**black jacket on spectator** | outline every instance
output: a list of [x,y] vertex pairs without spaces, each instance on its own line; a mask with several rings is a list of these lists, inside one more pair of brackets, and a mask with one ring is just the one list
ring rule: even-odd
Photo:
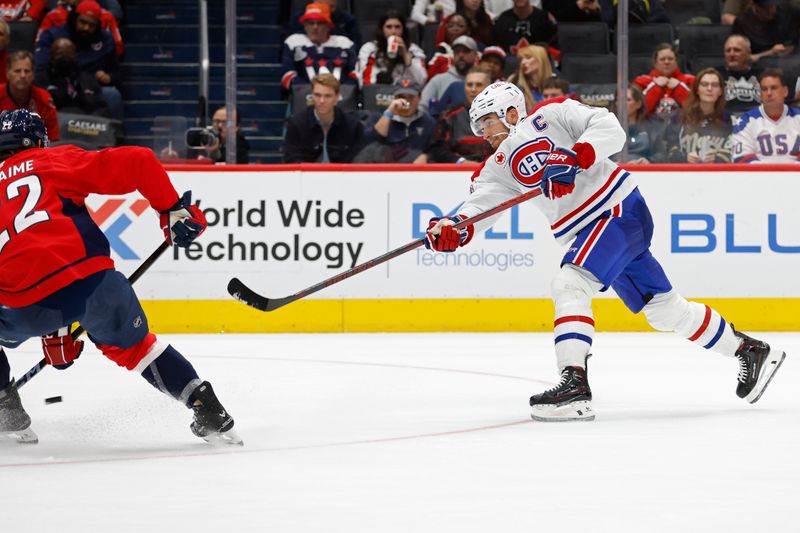
[[106,117],[110,116],[107,103],[103,96],[101,87],[92,73],[78,71],[77,65],[60,70],[52,65],[45,71],[39,72],[36,76],[35,85],[46,88],[53,98],[54,103],[58,111]]
[[[236,164],[249,164],[249,145],[246,139],[242,133],[238,131],[236,141]],[[214,159],[215,162],[226,162],[226,145],[221,143],[219,150],[220,157]]]
[[461,105],[442,114],[434,134],[434,141],[428,152],[431,162],[440,163],[455,163],[461,158],[476,162],[482,162],[493,153],[493,147],[481,137],[475,135],[470,127],[469,107]]
[[502,47],[506,52],[515,53],[518,47],[522,47],[539,42],[554,43],[557,35],[556,24],[551,21],[547,12],[540,9],[534,8],[532,14],[525,20],[519,20],[513,10],[508,10],[502,13],[496,20],[494,24],[494,44]]
[[735,19],[732,29],[732,34],[746,35],[750,40],[752,53],[757,54],[770,49],[776,44],[784,44],[797,46],[800,35],[800,9],[790,4],[783,2],[778,3],[775,18],[769,21],[758,20],[749,9]]
[[601,11],[587,13],[577,7],[577,2],[570,0],[543,0],[542,5],[544,10],[549,12],[555,17],[558,22],[587,22],[591,21],[598,22],[602,21],[601,16]]
[[[283,148],[285,163],[312,162],[318,162],[322,158],[325,135],[315,115],[314,108],[310,106],[293,115],[287,122],[287,130]],[[327,135],[328,156],[331,162],[340,163],[349,163],[358,149],[363,127],[356,117],[350,113],[346,113],[336,106],[334,112],[334,118]]]
[[[629,23],[670,23],[669,15],[664,7],[662,0],[629,0]],[[600,0],[602,20],[612,27],[616,27],[617,9],[616,3],[612,0]]]

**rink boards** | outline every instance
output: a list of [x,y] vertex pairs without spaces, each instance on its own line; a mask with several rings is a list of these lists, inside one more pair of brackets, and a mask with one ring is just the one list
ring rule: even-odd
[[[430,217],[454,213],[468,192],[472,170],[453,165],[420,168],[411,166],[277,166],[207,167],[176,166],[168,169],[178,190],[190,189],[209,220],[208,230],[190,249],[167,252],[135,286],[156,332],[515,331],[547,331],[553,326],[549,287],[565,249],[553,242],[547,222],[531,204],[515,207],[499,219],[490,230],[480,232],[469,246],[452,254],[432,254],[420,248],[269,314],[257,311],[232,300],[225,290],[228,280],[234,275],[263,295],[283,298],[422,236]],[[796,207],[800,191],[800,172],[789,166],[703,166],[631,166],[654,216],[655,232],[652,249],[674,284],[685,296],[715,305],[742,329],[800,331],[800,210]],[[157,216],[137,193],[123,197],[90,197],[88,204],[109,240],[119,270],[129,274],[160,242]],[[594,302],[598,330],[635,331],[650,329],[641,316],[631,315],[609,290]]]

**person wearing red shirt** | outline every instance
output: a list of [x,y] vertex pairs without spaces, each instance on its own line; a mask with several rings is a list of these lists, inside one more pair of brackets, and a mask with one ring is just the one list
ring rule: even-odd
[[[82,350],[82,341],[74,341],[68,331],[71,323],[80,322],[97,348],[117,365],[141,374],[150,384],[195,411],[191,431],[208,442],[242,444],[233,429],[234,419],[224,410],[209,383],[200,379],[191,364],[174,348],[158,340],[148,327],[147,318],[129,281],[114,269],[108,240],[91,218],[85,202],[89,194],[121,195],[138,191],[160,215],[160,223],[168,243],[187,248],[208,226],[202,211],[191,203],[191,191],[180,197],[151,149],[129,146],[88,152],[70,144],[47,148],[47,133],[40,117],[26,109],[0,112],[0,346],[14,349],[30,337],[42,336],[46,361],[58,369],[70,366]],[[38,441],[12,379],[7,356],[0,350],[0,432],[26,442]]]
[[10,54],[8,61],[7,75],[8,79],[7,83],[0,86],[0,111],[23,108],[31,110],[41,116],[47,128],[50,140],[56,141],[60,139],[60,135],[57,112],[49,91],[33,85],[34,76],[33,55],[27,51],[18,51]]
[[7,21],[12,21],[16,20],[23,21],[36,21],[40,23],[48,8],[48,0],[6,0],[0,2],[0,17]]
[[680,110],[681,106],[691,93],[691,88],[695,80],[694,75],[682,73],[678,66],[676,49],[672,44],[666,43],[658,44],[653,53],[654,69],[647,75],[637,77],[633,82],[641,88],[645,97],[648,113],[658,118],[668,118]]
[[[84,0],[60,0],[55,8],[46,14],[39,27],[39,35],[42,31],[51,27],[63,25],[67,23],[69,13]],[[116,47],[116,52],[120,57],[124,52],[124,43],[119,28],[117,20],[111,12],[105,9],[101,9],[100,24],[101,29],[108,30],[113,36]]]

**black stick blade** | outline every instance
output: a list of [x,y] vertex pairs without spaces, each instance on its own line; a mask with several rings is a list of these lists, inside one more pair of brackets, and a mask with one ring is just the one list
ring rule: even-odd
[[243,303],[258,310],[267,312],[275,310],[298,299],[295,295],[283,298],[271,299],[263,296],[257,293],[248,287],[237,278],[232,278],[229,282],[227,289],[231,296]]

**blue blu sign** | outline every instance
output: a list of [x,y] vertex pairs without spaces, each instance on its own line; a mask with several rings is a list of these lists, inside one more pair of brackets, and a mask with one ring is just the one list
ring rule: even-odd
[[[718,246],[716,223],[714,216],[710,214],[671,214],[671,252],[676,253],[709,253],[714,251]],[[726,214],[724,235],[725,253],[762,253],[762,247],[761,243],[736,243],[735,238],[735,214]],[[800,253],[800,245],[783,245],[778,242],[778,216],[774,214],[768,214],[767,247],[771,252],[785,254]],[[694,244],[690,245],[685,243],[686,238],[691,238]],[[685,223],[691,223],[692,229],[687,228]]]

